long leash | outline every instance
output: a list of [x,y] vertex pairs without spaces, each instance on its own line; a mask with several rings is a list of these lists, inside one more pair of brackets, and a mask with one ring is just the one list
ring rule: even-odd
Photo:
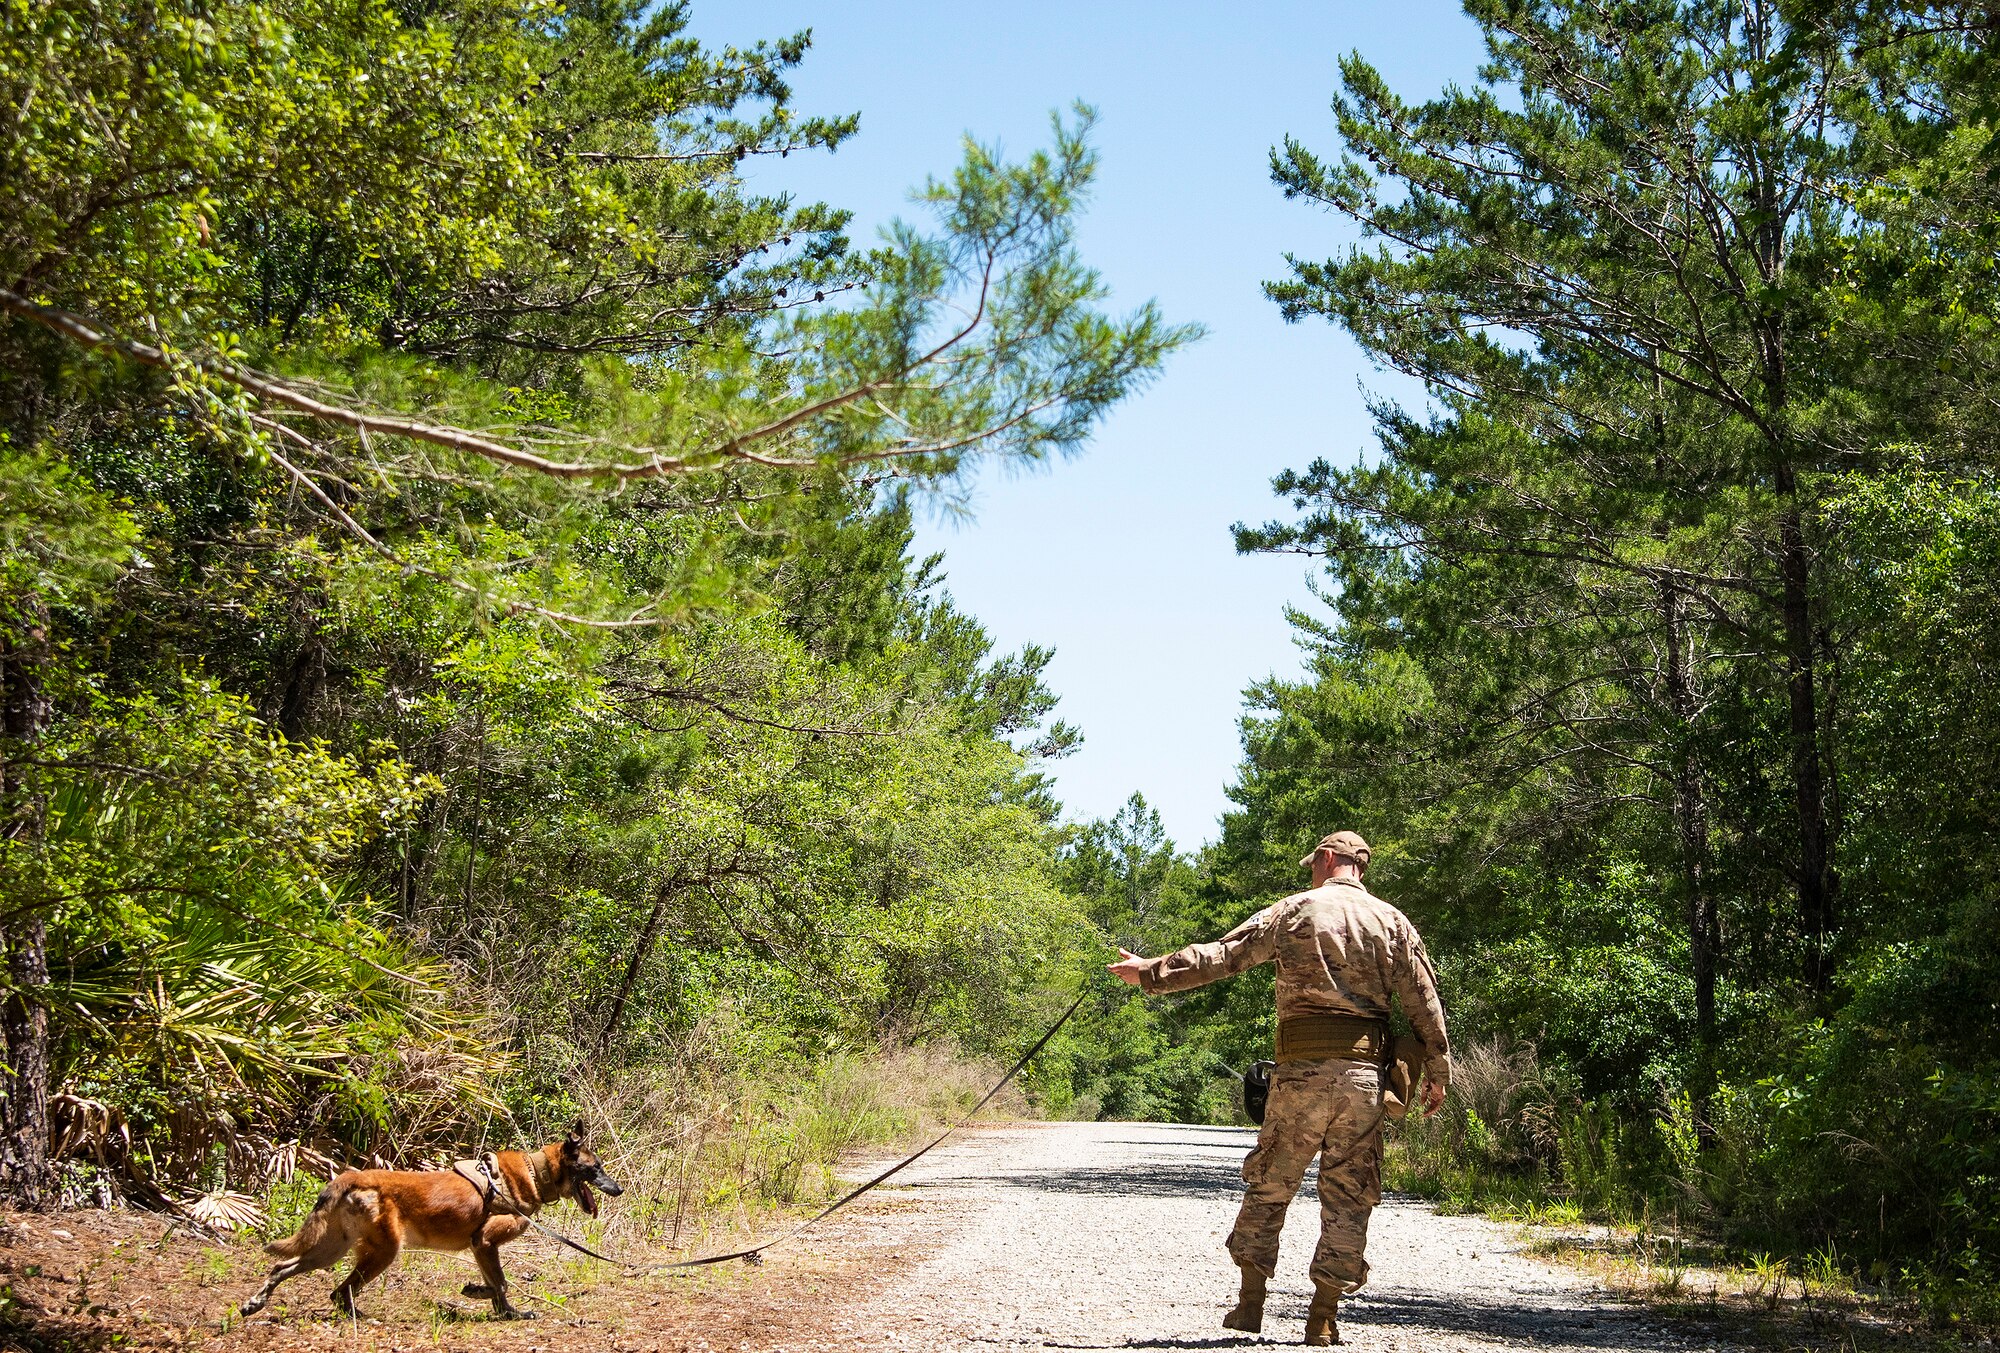
[[[639,1265],[601,1253],[535,1220],[524,1212],[515,1212],[531,1227],[566,1246],[588,1256],[640,1275],[689,1269],[738,1260],[754,1264],[761,1263],[763,1252],[792,1240],[918,1161],[971,1121],[974,1117],[1004,1089],[1068,1022],[1091,993],[1087,986],[1047,1031],[1028,1049],[967,1113],[924,1146],[837,1198],[815,1215],[779,1236],[749,1248],[657,1265]],[[492,1189],[488,1191],[488,1206],[492,1205]]]

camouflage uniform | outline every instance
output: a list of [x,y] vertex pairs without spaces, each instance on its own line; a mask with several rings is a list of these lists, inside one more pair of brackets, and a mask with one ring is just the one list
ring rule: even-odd
[[[1152,962],[1140,972],[1140,987],[1149,994],[1186,990],[1275,960],[1279,1021],[1325,1015],[1386,1021],[1393,992],[1426,1048],[1425,1077],[1446,1086],[1451,1074],[1448,1039],[1434,971],[1415,928],[1400,911],[1370,894],[1357,880],[1340,879],[1284,899],[1258,913],[1216,942],[1189,946]],[[1370,1213],[1380,1197],[1382,1075],[1377,1060],[1332,1058],[1280,1064],[1274,1071],[1264,1125],[1242,1171],[1247,1190],[1227,1246],[1240,1267],[1273,1276],[1285,1211],[1315,1156],[1320,1159],[1321,1238],[1310,1268],[1314,1283],[1351,1292],[1366,1282],[1365,1242]]]

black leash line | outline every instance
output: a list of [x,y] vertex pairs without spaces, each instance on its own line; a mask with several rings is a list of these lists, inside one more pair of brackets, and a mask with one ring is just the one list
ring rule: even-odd
[[637,1265],[599,1253],[522,1213],[517,1213],[536,1230],[585,1255],[638,1274],[665,1272],[708,1266],[739,1259],[753,1264],[761,1263],[763,1252],[793,1239],[916,1162],[963,1127],[1004,1089],[1070,1020],[1091,992],[1087,986],[1049,1029],[1029,1048],[964,1116],[918,1150],[845,1193],[806,1221],[774,1238],[753,1247],[659,1265]]

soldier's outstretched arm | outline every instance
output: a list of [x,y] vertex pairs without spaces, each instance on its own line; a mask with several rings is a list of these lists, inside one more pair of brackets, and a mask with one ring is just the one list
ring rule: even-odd
[[1227,977],[1275,957],[1274,932],[1270,923],[1272,908],[1264,908],[1217,941],[1191,945],[1166,956],[1148,960],[1120,948],[1120,961],[1106,966],[1112,974],[1150,994],[1185,990]]
[[1118,961],[1106,965],[1109,972],[1127,985],[1138,986],[1141,982],[1141,974],[1154,961],[1135,954],[1121,946],[1117,951],[1120,957]]

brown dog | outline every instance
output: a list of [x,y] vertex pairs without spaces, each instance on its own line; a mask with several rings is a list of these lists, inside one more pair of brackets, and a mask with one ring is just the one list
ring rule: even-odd
[[565,1138],[533,1152],[505,1151],[447,1170],[417,1172],[377,1170],[345,1171],[328,1183],[296,1236],[266,1246],[267,1252],[280,1258],[261,1290],[239,1308],[245,1316],[261,1310],[281,1283],[300,1274],[332,1267],[351,1249],[356,1253],[355,1267],[331,1295],[337,1311],[353,1316],[359,1290],[391,1265],[403,1246],[442,1251],[471,1250],[485,1283],[465,1285],[464,1296],[491,1298],[496,1316],[510,1318],[527,1316],[509,1303],[498,1248],[529,1230],[528,1216],[558,1199],[571,1198],[591,1217],[598,1212],[592,1186],[613,1197],[623,1189],[605,1175],[596,1156],[583,1143],[583,1124],[579,1121]]

